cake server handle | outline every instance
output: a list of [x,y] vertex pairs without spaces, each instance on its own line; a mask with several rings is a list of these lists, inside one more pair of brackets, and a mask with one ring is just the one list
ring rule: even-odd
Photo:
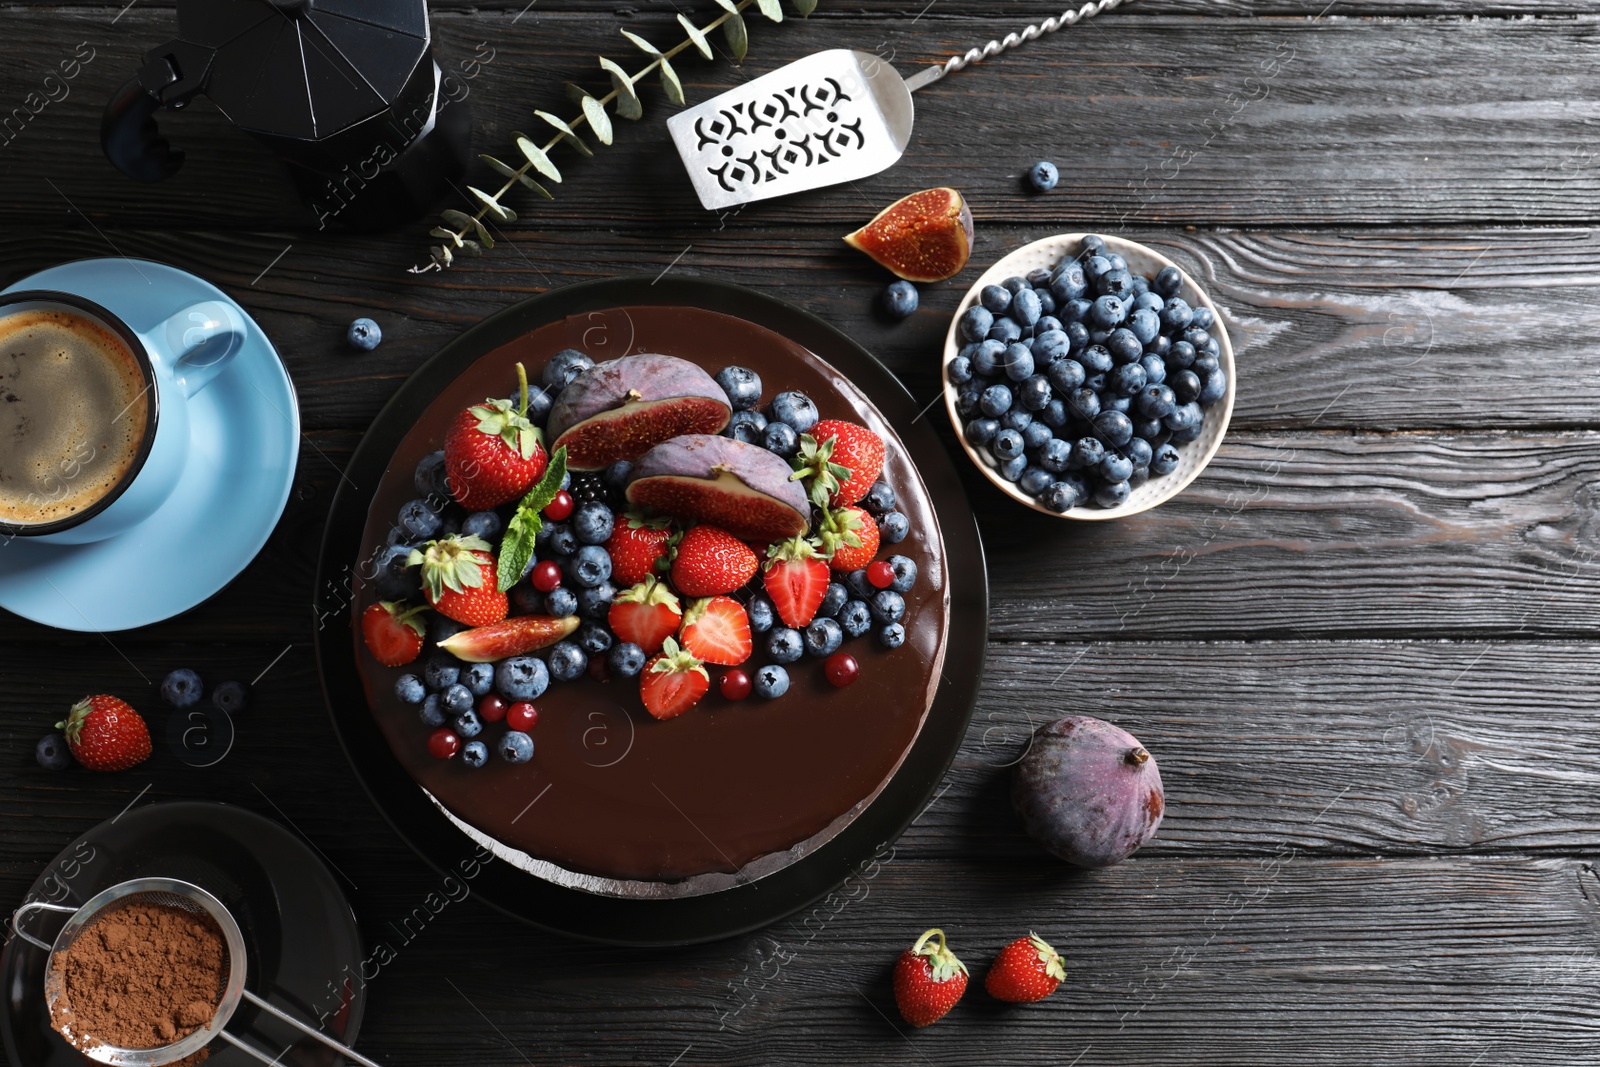
[[248,990],[243,990],[242,997],[262,1010],[331,1048],[364,1067],[382,1067],[374,1061],[369,1059],[331,1037],[274,1006]]
[[36,901],[23,904],[13,913],[11,926],[14,932],[28,942],[48,952],[53,951],[53,946],[40,940],[22,929],[22,919],[33,911],[50,911],[71,914],[78,912],[79,908]]
[[927,67],[904,79],[907,87],[912,92],[931,84],[973,63],[980,62],[1022,44],[1117,7],[1124,0],[1093,0],[1076,9],[1070,9],[1062,14],[1028,26],[1020,32],[1009,33],[1002,40],[991,40],[982,46],[973,48],[962,54],[953,56],[942,64]]

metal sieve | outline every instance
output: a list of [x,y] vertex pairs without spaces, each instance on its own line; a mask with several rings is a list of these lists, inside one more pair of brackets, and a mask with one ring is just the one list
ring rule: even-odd
[[[244,987],[248,961],[241,929],[229,911],[215,896],[197,885],[171,878],[145,877],[110,886],[77,908],[35,901],[24,905],[13,915],[13,930],[26,941],[51,953],[45,972],[45,1001],[52,1017],[67,1006],[66,993],[53,965],[56,955],[67,950],[87,926],[113,905],[138,903],[168,907],[210,917],[222,933],[228,954],[227,979],[214,1016],[204,1027],[170,1044],[141,1050],[93,1042],[92,1035],[65,1033],[74,1043],[88,1039],[81,1052],[94,1061],[118,1067],[161,1067],[187,1057],[218,1038],[261,1062],[282,1067],[280,1059],[258,1049],[223,1029],[243,1000],[365,1067],[380,1065],[270,1004]],[[50,945],[21,929],[24,917],[39,910],[71,915]]]

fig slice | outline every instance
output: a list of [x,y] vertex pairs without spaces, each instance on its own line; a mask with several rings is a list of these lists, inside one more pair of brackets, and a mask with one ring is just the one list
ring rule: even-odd
[[510,617],[499,622],[461,631],[438,643],[438,647],[464,661],[473,663],[490,662],[535,651],[552,645],[568,636],[578,628],[578,616],[557,617],[536,615]]
[[553,443],[550,451],[566,446],[568,467],[580,470],[598,470],[620,460],[634,460],[661,442],[683,434],[716,433],[728,424],[732,408],[726,393],[706,371],[686,359],[647,352],[603,362],[580,372],[561,392],[550,412],[547,432]]
[[958,274],[968,261],[974,240],[974,226],[970,209],[961,193],[953,188],[939,187],[910,194],[887,207],[865,226],[843,238],[846,243],[866,254],[901,278],[913,282],[938,282]]
[[789,539],[805,532],[811,519],[808,497],[786,461],[760,446],[710,434],[687,434],[655,446],[636,462],[625,494],[633,504],[683,520],[711,523],[741,539],[762,544]]

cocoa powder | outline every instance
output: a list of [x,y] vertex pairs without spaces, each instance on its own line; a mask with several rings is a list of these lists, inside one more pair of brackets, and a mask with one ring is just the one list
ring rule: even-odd
[[141,1050],[171,1044],[208,1024],[215,1013],[226,983],[229,961],[223,934],[211,918],[169,906],[133,902],[108,909],[84,928],[68,949],[55,956],[50,967],[63,991],[51,1024],[81,1048],[102,1044]]

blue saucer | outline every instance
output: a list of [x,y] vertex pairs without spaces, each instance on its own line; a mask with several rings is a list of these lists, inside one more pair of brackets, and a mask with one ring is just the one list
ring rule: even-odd
[[299,413],[292,383],[273,345],[252,318],[220,289],[184,271],[152,261],[106,258],[68,263],[33,274],[6,289],[55,289],[77,293],[112,310],[137,330],[146,331],[187,304],[210,299],[228,303],[244,325],[246,343],[209,386],[189,400],[192,447],[179,486],[155,514],[123,535],[85,545],[41,544],[19,537],[0,545],[0,607],[42,624],[75,631],[116,631],[158,623],[198,605],[223,588],[256,557],[284,511],[296,468],[300,437]]

